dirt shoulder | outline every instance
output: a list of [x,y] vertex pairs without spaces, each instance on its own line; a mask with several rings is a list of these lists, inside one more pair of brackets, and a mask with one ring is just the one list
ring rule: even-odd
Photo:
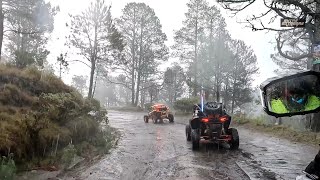
[[266,125],[256,124],[252,122],[248,122],[244,124],[240,124],[235,122],[231,125],[238,127],[244,128],[255,132],[261,132],[269,134],[279,138],[283,138],[296,143],[301,143],[314,146],[317,147],[320,143],[320,133],[318,133],[307,131],[301,131],[295,130],[292,128],[280,125]]

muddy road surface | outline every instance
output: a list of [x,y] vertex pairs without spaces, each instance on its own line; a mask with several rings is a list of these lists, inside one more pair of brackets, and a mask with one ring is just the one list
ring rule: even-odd
[[188,117],[175,116],[175,123],[172,124],[166,121],[162,124],[144,123],[143,118],[144,113],[110,111],[109,116],[110,124],[120,130],[122,134],[121,139],[117,148],[96,163],[89,167],[83,167],[59,177],[59,179],[83,179],[102,180],[117,179],[122,180],[161,179],[165,180],[176,179],[190,180],[207,179],[215,180],[234,179],[238,180],[255,179],[295,179],[314,156],[318,149],[314,147],[301,144],[297,144],[281,139],[272,137],[268,135],[250,131],[242,128],[238,128],[240,137],[240,150],[232,151],[214,146],[207,148],[203,145],[199,151],[192,151],[190,143],[186,141],[185,134],[185,127]]

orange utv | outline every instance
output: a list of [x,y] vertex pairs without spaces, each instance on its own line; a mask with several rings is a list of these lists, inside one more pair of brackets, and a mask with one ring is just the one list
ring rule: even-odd
[[163,104],[156,104],[152,106],[151,107],[150,111],[147,116],[146,114],[144,117],[144,122],[147,123],[149,122],[149,118],[150,119],[154,122],[152,123],[164,122],[164,119],[168,119],[170,123],[173,123],[174,121],[174,117],[172,113],[170,111],[169,107]]

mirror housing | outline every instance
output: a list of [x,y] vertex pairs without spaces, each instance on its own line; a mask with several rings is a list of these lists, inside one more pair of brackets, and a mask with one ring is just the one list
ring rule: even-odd
[[315,113],[320,111],[320,73],[313,71],[301,71],[296,73],[283,75],[280,77],[276,77],[268,79],[262,83],[260,87],[261,93],[261,102],[263,106],[264,111],[269,115],[277,117],[281,117],[299,115],[303,115],[311,113]]

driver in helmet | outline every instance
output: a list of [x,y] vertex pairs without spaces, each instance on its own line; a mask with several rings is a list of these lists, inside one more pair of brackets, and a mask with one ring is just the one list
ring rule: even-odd
[[310,111],[315,109],[319,107],[320,103],[320,102],[319,98],[315,95],[314,95],[312,91],[306,83],[301,82],[289,85],[288,89],[287,90],[286,88],[284,98],[277,98],[272,100],[271,103],[271,107],[273,112],[278,113],[286,113],[293,112],[306,111]]
[[305,107],[307,103],[308,99],[308,95],[307,93],[302,86],[298,86],[300,87],[294,87],[291,91],[290,89],[287,101],[287,107],[289,111],[295,112],[307,109]]
[[290,112],[304,111],[308,111],[313,110],[319,107],[320,103],[320,102],[319,98],[315,95],[313,94],[312,90],[307,83],[304,83],[302,82],[297,85],[296,84],[291,87],[289,91],[287,102],[287,107]]
[[300,82],[301,83],[293,82],[288,85],[288,88],[283,88],[285,92],[282,92],[274,91],[273,97],[270,104],[272,113],[273,112],[283,114],[291,112],[308,111],[314,110],[315,109],[319,107],[320,103],[320,101],[318,97],[313,93],[312,89],[308,83]]

